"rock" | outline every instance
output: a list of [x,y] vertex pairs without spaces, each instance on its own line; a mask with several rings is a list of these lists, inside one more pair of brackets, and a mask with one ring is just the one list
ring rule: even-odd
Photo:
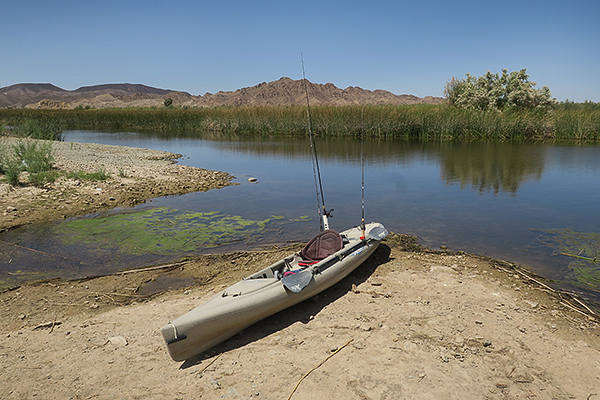
[[533,308],[537,308],[538,307],[538,303],[533,301],[528,300],[524,300],[524,302]]
[[62,322],[58,321],[51,321],[53,322],[48,322],[40,324],[33,328],[34,332],[36,330],[42,329],[49,328],[52,330],[54,327],[62,324]]
[[413,351],[417,349],[418,348],[417,344],[414,343],[409,341],[406,341],[403,346],[405,351]]
[[122,336],[119,335],[119,336],[112,337],[108,339],[108,343],[109,342],[116,347],[123,347],[128,345],[128,342],[126,338]]
[[248,182],[257,182],[257,178],[251,177],[249,179],[248,177]]
[[361,350],[365,348],[365,346],[364,342],[355,342],[354,344],[353,342],[353,347],[359,350]]

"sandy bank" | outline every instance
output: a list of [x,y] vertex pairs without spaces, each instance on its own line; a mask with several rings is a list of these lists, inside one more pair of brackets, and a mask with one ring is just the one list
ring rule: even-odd
[[[127,398],[212,399],[286,399],[303,376],[331,355],[330,359],[306,376],[293,395],[293,399],[447,399],[511,399],[522,398],[559,399],[591,399],[600,397],[600,331],[598,323],[569,307],[562,299],[505,265],[475,256],[448,252],[414,251],[402,245],[402,236],[394,235],[386,239],[369,261],[340,283],[316,297],[269,318],[196,359],[177,364],[170,359],[158,330],[163,324],[195,307],[224,287],[259,267],[295,250],[289,249],[198,257],[165,269],[70,282],[54,281],[25,286],[0,295],[0,313],[3,323],[0,339],[0,385],[5,388],[0,398],[91,399]],[[185,279],[187,287],[155,293]]]
[[[131,206],[142,203],[152,198],[220,188],[231,184],[233,177],[226,173],[179,165],[174,161],[182,155],[161,151],[137,148],[107,145],[64,142],[51,142],[56,170],[67,172],[96,172],[101,168],[110,174],[110,178],[102,182],[85,181],[61,177],[57,181],[38,187],[28,184],[27,172],[21,175],[21,185],[12,187],[6,183],[0,183],[0,231],[22,225],[47,220],[77,216],[91,213],[120,206]],[[0,138],[0,145],[9,148],[20,139],[10,138]]]

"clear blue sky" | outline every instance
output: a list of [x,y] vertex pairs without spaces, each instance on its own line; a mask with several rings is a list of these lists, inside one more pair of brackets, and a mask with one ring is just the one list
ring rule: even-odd
[[50,83],[69,90],[84,86],[106,83],[136,83],[199,94],[230,91],[285,77],[302,79],[301,52],[304,56],[307,79],[319,83],[330,82],[339,87],[358,86],[370,90],[383,89],[399,94],[442,96],[445,83],[453,76],[463,78],[467,72],[479,76],[489,70],[496,73],[506,68],[510,71],[526,68],[532,81],[548,86],[557,100],[600,101],[600,0],[438,1],[431,0],[389,1],[285,1],[218,1],[129,1],[3,0],[0,9],[0,86],[20,83]]

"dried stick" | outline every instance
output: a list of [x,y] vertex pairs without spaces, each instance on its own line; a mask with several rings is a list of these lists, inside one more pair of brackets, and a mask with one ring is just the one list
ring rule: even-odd
[[179,266],[184,264],[182,262],[178,262],[176,263],[175,263],[150,267],[138,269],[122,271],[112,274],[113,275],[123,275],[133,273],[143,272],[161,269],[172,268],[178,267]]
[[207,369],[216,361],[220,358],[223,353],[221,353],[216,357],[196,374],[199,375],[200,375]]
[[545,284],[535,279],[523,272],[516,268],[514,268],[514,272],[515,271],[528,279],[536,283],[549,290],[553,292],[556,292],[556,290]]
[[321,366],[328,360],[343,349],[345,347],[353,341],[353,339],[350,339],[350,340],[327,357],[316,366],[314,367],[303,376],[296,385],[290,394],[287,400],[290,400],[293,395],[299,386],[300,384],[308,375]]

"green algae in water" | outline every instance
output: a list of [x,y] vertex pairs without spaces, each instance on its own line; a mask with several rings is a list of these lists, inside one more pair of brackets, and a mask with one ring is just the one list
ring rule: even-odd
[[540,230],[547,235],[540,236],[536,241],[540,244],[553,249],[555,255],[562,255],[570,257],[569,269],[573,271],[576,282],[582,283],[596,287],[600,287],[600,233],[592,232],[577,232],[570,228],[560,229]]
[[[193,212],[183,213],[169,207],[159,207],[136,212],[108,215],[100,217],[74,220],[65,223],[59,228],[65,245],[85,244],[102,249],[118,249],[121,253],[137,254],[150,253],[160,255],[168,255],[193,252],[199,249],[212,248],[239,241],[256,241],[268,231],[275,231],[285,224],[295,222],[287,220],[282,216],[272,216],[264,220],[249,220],[240,216],[228,215],[218,212]],[[298,220],[306,220],[308,217],[302,217]]]

